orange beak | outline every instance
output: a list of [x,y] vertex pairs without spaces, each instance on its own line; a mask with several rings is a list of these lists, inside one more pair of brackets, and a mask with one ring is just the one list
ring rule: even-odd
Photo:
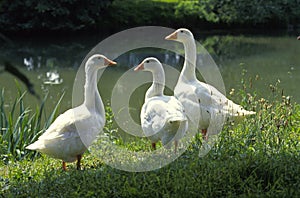
[[117,63],[107,58],[105,58],[104,63],[104,64],[108,66],[114,65],[118,64]]
[[135,71],[143,70],[144,68],[144,63],[143,62],[137,66],[134,70]]
[[177,32],[176,31],[171,34],[165,37],[166,40],[176,40],[177,38]]

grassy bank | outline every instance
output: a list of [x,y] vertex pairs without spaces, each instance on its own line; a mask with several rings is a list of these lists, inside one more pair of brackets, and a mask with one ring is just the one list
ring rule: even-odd
[[[253,79],[246,77],[246,73],[242,73],[241,88],[230,93],[230,97],[242,104],[245,108],[255,110],[257,115],[247,118],[243,122],[226,124],[216,144],[206,156],[199,158],[198,156],[201,137],[197,136],[185,153],[172,163],[160,169],[154,171],[137,173],[118,170],[107,165],[100,159],[94,157],[88,153],[84,154],[82,171],[75,170],[75,164],[69,164],[67,173],[61,170],[61,162],[42,155],[31,160],[28,156],[21,160],[12,157],[5,161],[1,161],[0,193],[6,197],[89,197],[93,196],[104,197],[219,197],[227,196],[238,197],[260,196],[265,197],[295,197],[299,195],[300,190],[300,105],[293,102],[293,98],[283,94],[279,84],[270,85],[269,93],[264,93],[270,96],[269,99],[257,97],[251,83]],[[112,125],[113,117],[108,114],[107,119],[106,133],[115,130]],[[135,141],[137,147],[143,147],[144,141]],[[127,146],[120,141],[121,146]],[[120,138],[114,133],[116,139]]]

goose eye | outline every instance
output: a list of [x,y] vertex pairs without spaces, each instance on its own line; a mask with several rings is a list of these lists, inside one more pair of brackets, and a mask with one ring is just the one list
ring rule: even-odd
[[146,63],[149,63],[151,61],[147,60]]
[[185,31],[182,30],[179,32],[183,33]]

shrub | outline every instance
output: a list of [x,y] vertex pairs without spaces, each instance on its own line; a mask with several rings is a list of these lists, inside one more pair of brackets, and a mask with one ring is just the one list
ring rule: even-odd
[[0,5],[0,27],[5,31],[23,31],[36,30],[43,31],[41,30],[52,31],[71,31],[84,29],[94,27],[99,21],[101,15],[103,15],[104,9],[112,0],[100,0],[102,1],[94,0],[67,0],[45,1],[46,0],[38,1],[33,0],[23,1],[12,1],[4,0]]
[[114,28],[117,24],[121,25],[117,28],[125,28],[137,26],[152,25],[170,25],[174,21],[173,16],[175,3],[157,2],[146,0],[114,0],[112,4],[110,5],[109,9],[112,10],[109,14],[109,22],[113,22]]

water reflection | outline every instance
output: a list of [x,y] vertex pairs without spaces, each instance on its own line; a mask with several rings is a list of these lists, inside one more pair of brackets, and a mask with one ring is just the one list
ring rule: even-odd
[[[59,68],[59,64],[56,58],[47,58],[45,62],[45,66],[42,67],[46,68],[50,70],[38,75],[37,78],[41,80],[45,84],[57,85],[63,83],[63,80],[60,75],[58,70],[54,68]],[[26,67],[27,71],[31,71],[40,69],[42,66],[42,58],[41,56],[37,56],[36,65],[33,57],[28,57],[30,58],[25,57],[23,60],[24,66]]]
[[165,50],[158,49],[154,48],[143,48],[141,49],[133,50],[129,52],[123,54],[116,59],[116,60],[120,66],[130,68],[137,65],[143,60],[148,57],[155,57],[165,64],[176,67],[181,65],[182,63],[183,65],[183,57],[179,54]]
[[26,65],[27,70],[30,71],[34,69],[34,62],[32,57],[28,57],[30,58],[24,58],[24,62],[23,60],[25,67]]
[[46,72],[46,78],[42,81],[44,81],[44,84],[60,84],[64,81],[63,80],[60,76],[60,74],[56,71],[58,70],[53,70],[55,71],[50,71]]
[[[262,81],[256,84],[256,88],[263,94],[270,84],[280,79],[287,94],[293,95],[296,100],[300,101],[300,93],[296,85],[300,78],[300,60],[298,54],[300,50],[299,42],[295,42],[295,37],[280,36],[276,37],[262,36],[219,36],[213,35],[199,41],[210,53],[220,67],[227,91],[233,88],[238,90],[241,77],[241,72],[243,68],[248,69],[248,74],[254,76],[257,74],[262,77]],[[13,61],[14,65],[18,66],[20,70],[26,74],[34,84],[38,92],[44,93],[45,87],[56,96],[63,90],[72,89],[75,73],[86,55],[102,39],[95,37],[87,37],[85,38],[73,38],[61,40],[26,40],[17,41],[12,45],[4,44],[0,46],[0,56]],[[159,49],[144,48],[130,51],[120,56],[116,60],[119,66],[110,73],[105,84],[111,84],[112,79],[117,80],[125,71],[134,67],[145,58],[149,56],[155,56],[163,63],[176,67],[179,71],[183,64],[183,57],[179,54]],[[12,94],[11,98],[15,98],[15,89],[13,78],[0,73],[0,85]],[[110,87],[100,93],[109,100],[110,96]],[[202,61],[204,57],[199,54],[197,60],[197,65],[203,65]],[[65,96],[65,100],[71,101],[69,94]],[[283,45],[288,47],[283,49]],[[242,68],[240,63],[244,63]],[[179,46],[183,50],[183,46]]]

